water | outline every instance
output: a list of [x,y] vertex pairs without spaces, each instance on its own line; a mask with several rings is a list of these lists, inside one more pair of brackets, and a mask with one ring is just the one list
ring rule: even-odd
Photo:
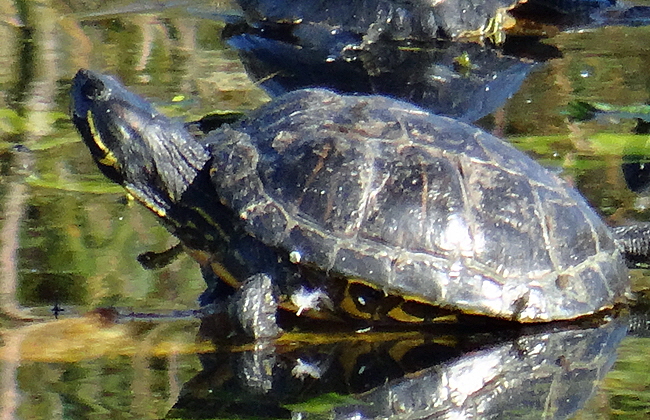
[[[213,110],[249,110],[269,99],[246,75],[236,53],[219,41],[222,23],[197,12],[195,2],[162,9],[139,2],[134,9],[124,2],[65,1],[0,1],[0,58],[0,140],[2,228],[2,309],[7,315],[0,322],[2,341],[0,352],[2,418],[32,419],[164,418],[180,396],[198,392],[195,402],[205,403],[216,384],[206,385],[199,372],[207,370],[205,353],[216,349],[214,344],[196,339],[200,324],[190,311],[198,308],[196,298],[204,288],[196,264],[184,254],[160,270],[144,270],[135,259],[141,252],[165,250],[176,243],[147,210],[133,202],[99,173],[67,118],[69,81],[80,66],[115,74],[134,90],[154,100],[168,115],[193,119]],[[629,105],[645,103],[650,95],[650,74],[647,70],[650,29],[610,27],[581,33],[562,33],[545,42],[561,50],[562,56],[534,69],[516,94],[503,106],[479,122],[490,131],[507,138],[576,185],[597,209],[612,222],[649,219],[647,199],[627,188],[620,168],[624,155],[648,155],[648,136],[631,134],[636,124],[634,120],[604,118],[589,122],[569,122],[564,113],[568,102],[579,100]],[[649,338],[631,336],[623,340],[616,363],[578,418],[624,419],[646,418],[650,412],[650,374],[647,367]],[[647,272],[634,272],[638,288],[648,288]],[[225,2],[200,2],[215,10],[232,11]],[[201,411],[191,404],[189,411],[174,410],[176,416],[188,417]],[[301,376],[311,378],[314,374],[301,358]],[[32,153],[16,151],[15,144],[25,145]],[[54,306],[62,308],[57,321],[51,311]],[[266,353],[251,351],[252,358]],[[160,314],[156,319],[141,314]]]

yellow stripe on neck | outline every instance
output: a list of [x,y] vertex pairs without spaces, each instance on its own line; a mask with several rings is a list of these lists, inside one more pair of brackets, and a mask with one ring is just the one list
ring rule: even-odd
[[95,144],[105,155],[101,158],[97,158],[97,162],[101,164],[106,166],[117,167],[119,166],[118,161],[116,157],[103,141],[99,132],[96,127],[93,116],[92,111],[88,109],[87,115],[87,119],[91,135]]

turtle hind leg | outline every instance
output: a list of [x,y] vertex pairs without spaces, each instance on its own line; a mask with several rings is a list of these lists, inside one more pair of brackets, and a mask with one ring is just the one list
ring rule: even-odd
[[646,266],[650,264],[650,223],[639,223],[633,225],[614,227],[612,231],[617,243],[624,255],[629,267],[634,268],[641,266]]

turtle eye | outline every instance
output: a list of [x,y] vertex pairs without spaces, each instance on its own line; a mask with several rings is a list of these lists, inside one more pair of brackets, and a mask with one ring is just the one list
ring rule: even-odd
[[93,101],[99,99],[106,94],[107,87],[101,76],[96,74],[91,71],[84,69],[80,69],[74,78],[73,85],[73,96],[80,99]]
[[103,92],[104,92],[105,88],[104,84],[100,80],[94,79],[96,80],[87,79],[85,83],[81,87],[81,94],[88,99],[95,100],[102,96]]

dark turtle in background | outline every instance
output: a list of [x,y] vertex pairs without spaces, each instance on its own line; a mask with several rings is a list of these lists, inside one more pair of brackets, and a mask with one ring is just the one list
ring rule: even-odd
[[299,31],[298,37],[305,39],[316,39],[319,35],[336,38],[351,45],[366,45],[380,40],[428,42],[433,40],[478,41],[490,40],[497,44],[502,44],[506,34],[541,34],[545,32],[541,25],[550,24],[561,30],[572,28],[611,25],[639,26],[649,24],[650,10],[647,6],[628,6],[618,0],[443,0],[439,1],[417,0],[283,0],[236,0],[247,24],[271,33],[278,31],[287,35],[287,28]]
[[626,8],[611,0],[553,0],[503,1],[448,0],[437,2],[410,0],[310,1],[238,0],[244,18],[230,19],[222,33],[223,39],[237,51],[250,77],[274,97],[299,88],[322,87],[342,92],[390,95],[434,112],[471,123],[493,112],[517,91],[535,64],[561,56],[561,51],[549,43],[539,42],[551,34],[570,28],[611,24],[622,25],[642,24],[644,15],[649,17],[648,8]]
[[367,46],[362,50],[348,51],[334,59],[330,59],[329,45],[286,41],[261,36],[257,33],[243,32],[229,34],[225,42],[237,51],[249,77],[273,97],[305,87],[324,87],[343,92],[389,95],[420,106],[434,113],[447,116],[467,122],[473,122],[493,112],[515,93],[535,66],[535,62],[506,55],[497,49],[474,43],[438,41],[416,48],[390,42],[376,42]]
[[412,105],[382,96],[345,96],[321,89],[298,90],[276,99],[233,126],[225,125],[198,142],[181,124],[170,121],[113,78],[81,69],[73,81],[72,118],[100,169],[156,214],[215,278],[211,298],[221,302],[233,294],[237,319],[252,327],[252,335],[271,335],[278,330],[257,327],[275,319],[276,302],[301,314],[378,322],[433,322],[460,313],[524,323],[572,319],[602,311],[624,300],[629,287],[628,272],[622,250],[625,245],[632,252],[647,241],[644,229],[636,229],[637,239],[622,242],[576,191],[521,152],[497,138],[473,126],[430,113]]
[[351,35],[355,34],[362,38],[364,43],[373,42],[379,39],[428,41],[434,39],[481,39],[494,36],[515,23],[507,11],[518,4],[520,0],[448,0],[435,2],[420,0],[317,0],[313,1],[293,0],[284,1],[254,0],[236,0],[243,11],[244,17],[249,24],[269,29],[304,23],[303,27],[308,30],[327,32],[330,36],[338,32]]
[[533,61],[509,56],[491,46],[502,41],[504,29],[515,22],[508,12],[519,0],[449,0],[438,2],[403,0],[301,1],[237,0],[243,12],[243,19],[230,21],[222,35],[227,44],[237,50],[249,76],[274,97],[296,89],[308,87],[325,87],[341,92],[379,94],[394,96],[423,107],[433,112],[472,122],[492,112],[516,91],[534,65]]

